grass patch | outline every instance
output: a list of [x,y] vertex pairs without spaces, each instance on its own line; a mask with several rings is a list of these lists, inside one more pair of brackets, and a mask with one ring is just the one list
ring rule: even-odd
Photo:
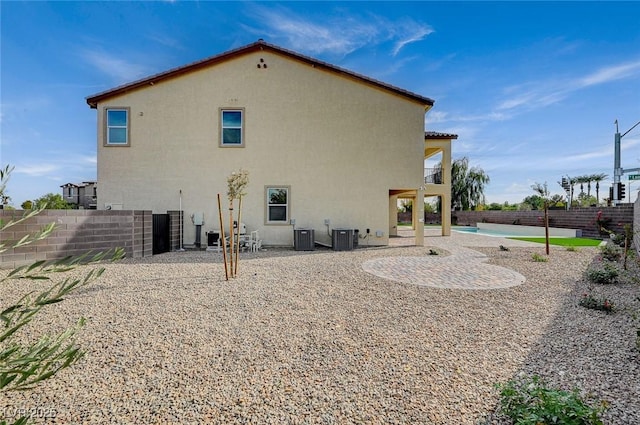
[[[550,237],[549,240],[550,245],[563,246],[567,247],[570,246],[576,247],[579,246],[599,246],[602,241],[601,240],[585,238],[566,238]],[[545,237],[509,237],[508,239],[518,240],[545,244]]]

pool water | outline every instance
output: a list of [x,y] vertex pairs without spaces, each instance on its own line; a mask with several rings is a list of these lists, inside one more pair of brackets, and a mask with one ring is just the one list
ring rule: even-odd
[[511,233],[505,232],[496,231],[484,229],[478,229],[477,227],[463,226],[459,226],[457,227],[453,226],[451,230],[462,233],[472,233],[480,235],[496,237],[509,237],[518,236]]

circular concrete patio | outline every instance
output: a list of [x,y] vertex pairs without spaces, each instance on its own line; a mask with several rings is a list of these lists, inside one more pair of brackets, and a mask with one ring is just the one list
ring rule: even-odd
[[[530,246],[536,246],[536,244],[502,238],[453,232],[451,236],[443,237],[439,235],[440,229],[425,229],[425,246],[440,248],[446,251],[451,255],[433,255],[410,257],[387,257],[370,260],[363,263],[362,267],[364,271],[383,278],[402,283],[446,289],[473,289],[478,290],[507,288],[519,285],[525,282],[525,277],[514,271],[503,267],[487,264],[487,257],[483,254],[468,247]],[[411,230],[399,230],[398,237],[390,239],[390,245],[402,246],[416,244]]]

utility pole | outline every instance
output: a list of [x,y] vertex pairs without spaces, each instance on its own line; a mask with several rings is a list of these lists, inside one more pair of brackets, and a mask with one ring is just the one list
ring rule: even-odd
[[625,172],[640,171],[640,168],[623,169],[621,166],[621,139],[638,125],[640,125],[640,121],[633,126],[623,134],[621,135],[618,128],[618,120],[615,121],[616,131],[614,138],[614,174],[613,197],[612,203],[615,206],[619,204],[621,200],[621,194],[625,192],[621,187],[624,183],[621,182],[621,178]]

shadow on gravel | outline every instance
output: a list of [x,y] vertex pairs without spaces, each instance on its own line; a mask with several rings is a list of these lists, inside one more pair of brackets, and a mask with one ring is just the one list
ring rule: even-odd
[[[640,265],[636,259],[626,274],[625,283],[606,285],[595,285],[584,278],[565,281],[567,290],[551,323],[546,327],[543,335],[530,350],[523,366],[512,376],[512,380],[522,375],[531,376],[536,375],[541,377],[549,388],[568,390],[578,389],[591,406],[598,406],[604,401],[608,407],[601,417],[606,425],[640,425],[640,353],[636,344],[640,312]],[[604,297],[614,302],[616,309],[612,314],[579,306],[580,299],[587,293],[592,294],[598,298]],[[510,420],[499,419],[497,406],[486,418],[477,423],[498,425],[511,424]]]
[[[256,252],[240,252],[239,256],[240,262],[249,260],[258,259],[282,257],[326,255],[328,254],[343,255],[353,255],[363,251],[386,250],[401,250],[415,248],[415,246],[379,246],[363,247],[361,246],[351,251],[334,251],[333,249],[325,247],[317,247],[312,251],[297,251],[292,248],[286,247],[268,247]],[[174,263],[178,264],[191,263],[223,263],[223,256],[222,252],[202,250],[187,250],[183,252],[177,252],[177,251],[159,254],[148,257],[140,258],[127,258],[121,261],[122,264],[167,264]]]

